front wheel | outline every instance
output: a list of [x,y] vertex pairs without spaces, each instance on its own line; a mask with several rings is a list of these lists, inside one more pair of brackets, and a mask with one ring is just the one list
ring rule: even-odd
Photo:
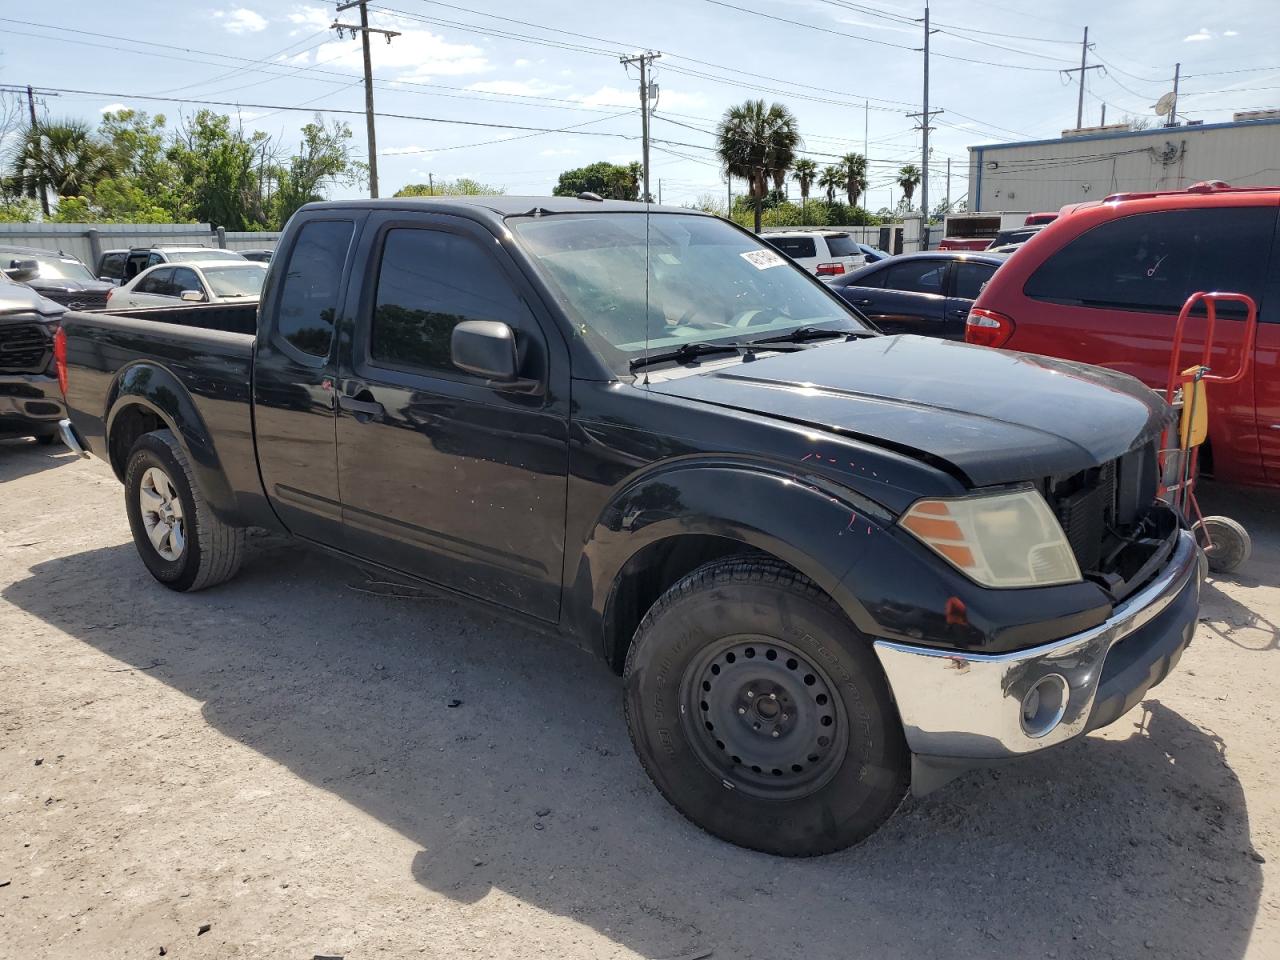
[[734,558],[706,564],[670,588],[645,615],[628,655],[625,674],[625,707],[633,744],[650,778],[673,805],[700,827],[735,844],[783,856],[809,856],[835,851],[867,838],[896,810],[909,784],[909,756],[899,719],[870,644],[816,585],[784,564],[765,558]]
[[172,432],[164,429],[139,437],[129,456],[124,479],[126,509],[137,551],[151,574],[164,585],[179,591],[196,591],[231,579],[240,567],[245,531],[225,524],[212,512],[200,493],[185,453]]

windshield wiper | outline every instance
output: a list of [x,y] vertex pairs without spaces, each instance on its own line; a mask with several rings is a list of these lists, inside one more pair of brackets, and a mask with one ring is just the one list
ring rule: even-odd
[[847,340],[876,336],[873,331],[849,330],[836,330],[828,328],[809,326],[802,326],[783,334],[771,337],[758,339],[752,342],[756,344],[789,343],[802,343],[814,340],[838,337]]
[[728,351],[743,350],[750,356],[757,350],[762,348],[772,351],[787,352],[804,348],[799,345],[764,345],[764,341],[732,341],[710,342],[699,341],[686,343],[673,350],[655,353],[631,359],[629,366],[631,370],[659,363],[672,361],[686,363],[709,354]]

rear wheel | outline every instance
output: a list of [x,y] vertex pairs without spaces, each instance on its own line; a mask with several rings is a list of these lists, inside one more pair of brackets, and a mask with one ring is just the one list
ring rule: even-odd
[[240,565],[245,531],[220,522],[204,500],[196,484],[187,458],[172,431],[164,430],[140,436],[131,451],[125,473],[126,509],[138,554],[154,577],[166,586],[179,591],[195,591],[220,583],[235,575]]
[[639,626],[626,666],[626,712],[633,743],[651,779],[674,806],[700,827],[736,844],[780,855],[807,856],[835,851],[866,838],[895,811],[907,789],[909,756],[892,700],[870,646],[831,600],[808,579],[776,560],[757,558],[715,561],[686,576],[658,600]]

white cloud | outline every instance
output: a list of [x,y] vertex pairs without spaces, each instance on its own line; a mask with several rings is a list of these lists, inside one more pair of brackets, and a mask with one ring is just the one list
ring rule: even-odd
[[99,108],[99,112],[103,114],[110,112],[115,113],[124,110],[129,109],[126,104],[118,102],[114,102]]
[[1196,33],[1189,35],[1184,38],[1184,42],[1194,42],[1207,41],[1212,39],[1212,35],[1207,28],[1202,27]]
[[310,51],[303,51],[294,55],[282,54],[276,58],[276,62],[285,65],[304,65],[310,63]]
[[433,155],[428,148],[414,144],[398,147],[385,148],[378,151],[380,155],[392,156],[401,155],[423,155],[425,159]]
[[1234,30],[1225,30],[1222,35],[1225,37],[1233,37],[1238,36],[1238,32]]
[[533,62],[529,59],[525,58],[519,58],[513,62],[513,66],[518,67],[524,67],[529,65]]
[[562,85],[550,84],[537,79],[527,81],[515,80],[494,80],[477,82],[468,86],[467,90],[497,94],[523,96],[541,96],[566,89]]
[[221,20],[225,29],[233,34],[256,33],[265,30],[268,26],[267,19],[253,10],[241,7],[233,9],[229,12],[217,11],[212,15],[217,19]]
[[[586,106],[628,108],[633,106],[638,108],[638,89],[623,89],[611,86],[603,86],[592,93],[571,95],[568,98],[579,102]],[[696,108],[705,106],[707,102],[705,95],[697,92],[690,93],[661,87],[657,107],[659,111],[664,108],[673,109]]]
[[580,151],[573,148],[548,148],[541,151],[539,155],[546,157],[553,157],[577,155]]
[[[404,30],[390,44],[376,43],[373,56],[375,71],[401,81],[426,81],[438,76],[456,76],[488,72],[492,68],[482,48],[471,44],[457,44],[446,41],[442,36],[423,30]],[[314,50],[314,63],[324,63],[328,68],[345,68],[356,74],[363,71],[361,44],[358,39],[335,39]],[[391,29],[403,25],[392,22]],[[378,24],[380,18],[371,18]]]
[[292,33],[296,34],[304,32],[308,29],[313,30],[328,29],[335,17],[331,11],[323,7],[304,5],[294,6],[294,10],[287,15],[287,20],[299,28]]

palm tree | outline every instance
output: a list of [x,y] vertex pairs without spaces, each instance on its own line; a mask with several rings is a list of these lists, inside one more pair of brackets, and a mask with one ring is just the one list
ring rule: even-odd
[[115,172],[115,156],[109,145],[95,137],[89,125],[79,120],[66,120],[55,122],[41,122],[28,128],[13,157],[10,182],[23,194],[36,198],[45,189],[52,189],[58,197],[81,196],[92,187]]
[[844,186],[847,194],[850,207],[856,207],[858,198],[867,187],[867,162],[865,156],[855,153],[848,153],[841,160],[841,166],[844,172],[845,181]]
[[818,176],[818,169],[815,162],[806,158],[796,160],[793,167],[792,178],[798,182],[802,200],[802,215],[807,203],[811,188]]
[[760,233],[763,204],[771,186],[780,190],[802,142],[794,115],[783,105],[776,103],[767,106],[763,100],[750,100],[728,109],[717,126],[717,152],[728,176],[746,179],[749,193],[754,205],[754,231]]
[[827,202],[830,206],[835,204],[835,191],[843,187],[845,183],[844,172],[840,166],[830,165],[823,168],[818,182],[820,187],[826,189]]
[[913,164],[907,164],[899,169],[897,183],[903,191],[904,197],[909,208],[916,187],[921,181],[921,171]]

